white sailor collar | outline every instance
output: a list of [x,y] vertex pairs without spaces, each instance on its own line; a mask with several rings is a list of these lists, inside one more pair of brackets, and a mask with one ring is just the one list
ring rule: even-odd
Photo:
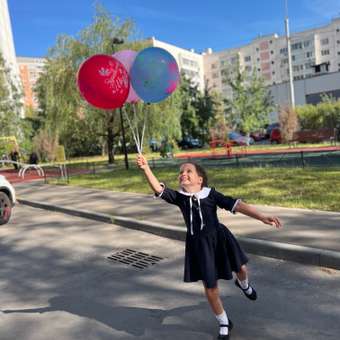
[[208,197],[209,193],[210,195],[211,188],[207,187],[203,187],[199,192],[194,193],[190,193],[183,190],[182,189],[178,190],[178,192],[186,196],[194,196],[199,199],[203,199],[207,197]]

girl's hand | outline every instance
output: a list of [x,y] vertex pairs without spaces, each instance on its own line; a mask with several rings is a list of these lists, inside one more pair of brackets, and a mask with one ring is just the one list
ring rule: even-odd
[[277,217],[268,216],[264,216],[264,218],[262,220],[263,223],[274,226],[279,229],[280,227],[281,229],[282,225],[280,221]]
[[136,162],[138,167],[143,170],[147,168],[148,167],[148,163],[146,159],[142,154],[138,154]]

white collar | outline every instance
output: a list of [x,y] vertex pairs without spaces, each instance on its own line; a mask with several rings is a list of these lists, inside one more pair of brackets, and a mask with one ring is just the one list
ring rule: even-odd
[[207,198],[211,190],[211,188],[205,187],[204,188],[200,190],[201,191],[195,193],[191,193],[184,191],[181,188],[178,192],[184,195],[189,196],[195,196],[197,198],[202,199]]

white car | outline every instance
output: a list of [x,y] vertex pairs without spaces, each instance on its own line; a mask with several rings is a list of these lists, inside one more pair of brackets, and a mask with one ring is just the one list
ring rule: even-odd
[[8,222],[11,216],[13,206],[15,205],[16,199],[15,195],[15,191],[13,187],[7,180],[4,176],[0,175],[0,225],[5,224]]

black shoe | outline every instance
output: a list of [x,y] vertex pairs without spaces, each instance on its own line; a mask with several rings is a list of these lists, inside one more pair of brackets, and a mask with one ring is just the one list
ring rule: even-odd
[[220,324],[220,327],[228,327],[229,330],[228,335],[219,335],[217,339],[219,340],[223,339],[224,340],[229,340],[230,338],[230,331],[232,330],[233,326],[233,324],[231,320],[229,318],[227,326],[226,324]]
[[[243,289],[240,285],[237,279],[235,281],[235,285],[242,290],[246,297],[253,301],[257,299],[257,294],[254,288],[249,285],[247,289]],[[246,292],[249,288],[250,287],[252,288],[252,292],[251,294],[247,294]]]

